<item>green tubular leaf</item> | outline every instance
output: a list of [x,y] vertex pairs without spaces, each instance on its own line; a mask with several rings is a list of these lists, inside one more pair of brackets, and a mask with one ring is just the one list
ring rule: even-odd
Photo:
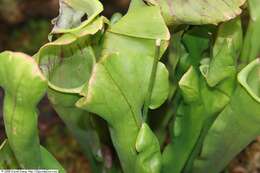
[[[184,75],[180,82],[180,88],[184,99],[177,110],[176,121],[174,125],[174,135],[172,138],[172,143],[168,145],[163,153],[163,172],[166,172],[171,169],[173,173],[180,173],[185,168],[188,161],[200,137],[203,130],[207,124],[211,122],[214,118],[217,112],[221,111],[224,106],[228,103],[229,99],[225,94],[217,89],[213,90],[207,86],[206,82],[203,78],[197,71],[190,68],[188,72]],[[199,81],[200,84],[196,86]],[[175,163],[174,165],[171,163]]]
[[92,37],[102,30],[104,25],[104,17],[98,17],[83,28],[79,30],[64,34],[58,39],[43,46],[37,54],[36,57],[43,73],[48,80],[48,97],[54,108],[76,139],[80,145],[88,159],[92,170],[92,172],[98,173],[102,171],[103,167],[102,162],[101,146],[98,135],[91,125],[90,120],[91,115],[86,111],[80,109],[75,106],[76,101],[80,98],[79,94],[84,87],[88,82],[90,77],[96,60],[94,51],[92,47]]
[[[47,86],[47,81],[41,73],[35,61],[30,57],[22,53],[4,52],[0,54],[0,63],[2,68],[0,70],[0,84],[4,89],[5,93],[4,106],[4,119],[7,136],[11,148],[21,168],[43,168],[47,166],[43,164],[44,160],[50,159],[50,155],[45,157],[41,153],[37,127],[37,113],[36,106],[45,93]],[[61,172],[65,172],[61,166],[56,162],[50,166],[56,166],[52,168],[58,168]]]
[[168,25],[193,24],[191,25],[212,24],[217,24],[221,22],[227,21],[234,18],[240,14],[242,10],[240,8],[245,2],[247,0],[220,0],[216,1],[206,0],[192,0],[188,1],[178,0],[163,0],[159,1],[151,0],[144,0],[150,2],[154,4],[158,4],[161,8],[162,13],[167,24]]
[[[149,75],[151,71],[153,60],[149,57],[123,57],[116,54],[103,58],[102,61],[96,64],[88,86],[87,91],[83,91],[84,98],[80,99],[77,103],[78,106],[95,113],[99,115],[107,121],[109,125],[112,138],[114,145],[117,150],[122,166],[125,172],[134,172],[133,167],[134,169],[137,157],[135,149],[136,138],[141,124],[141,111],[144,101],[148,85]],[[166,69],[160,62],[158,68],[154,92],[162,89],[165,91],[158,94],[152,94],[158,97],[153,99],[152,103],[156,103],[156,108],[167,98],[168,88],[167,82],[168,74]],[[127,133],[127,139],[125,136]]]
[[256,0],[248,0],[250,17],[249,23],[245,37],[244,42],[243,48],[240,59],[242,67],[259,56],[260,50],[260,44],[258,38],[258,37],[260,33],[260,12],[259,14],[260,6],[260,1]]
[[215,119],[217,115],[224,107],[228,103],[233,92],[235,87],[236,65],[236,61],[240,53],[242,46],[242,30],[240,17],[220,25],[215,43],[213,49],[213,57],[209,63],[207,74],[203,75],[206,79],[207,85],[214,88],[203,87],[200,89],[202,101],[205,107],[205,111],[208,118],[204,120],[202,129],[199,137],[187,163],[185,167],[184,172],[190,172],[193,164],[193,160],[197,157],[201,148],[202,142],[208,130]]
[[[192,171],[195,173],[199,172],[202,173],[207,173],[210,168],[212,173],[217,173],[221,171],[227,165],[229,161],[253,140],[254,140],[256,136],[260,134],[260,130],[259,126],[260,120],[260,105],[259,98],[260,80],[259,73],[260,67],[260,63],[259,59],[252,62],[239,73],[238,78],[240,84],[238,84],[237,88],[231,99],[231,102],[228,104],[215,121],[209,131],[203,143],[203,147],[201,153],[195,162]],[[235,137],[240,130],[243,133],[239,133],[239,137]]]
[[[186,122],[195,122],[201,117],[199,113],[190,114],[189,111],[191,111],[189,107],[181,101],[181,102],[176,114],[176,120],[174,124],[173,132],[172,141],[165,149],[163,153],[163,172],[167,173],[170,169],[174,173],[179,173],[184,166],[192,149],[192,148],[196,141],[199,131],[200,124],[191,123],[191,124]],[[203,55],[204,51],[208,48],[209,40],[208,30],[204,28],[200,27],[196,27],[186,32],[183,37],[183,41],[189,55],[187,58],[181,58],[177,68],[177,74],[179,78],[185,73],[179,83],[180,88],[182,95],[186,99],[187,103],[199,101],[200,96],[199,89],[200,76],[197,71],[196,67],[200,60]],[[198,112],[202,110],[201,102],[199,102],[197,107],[194,111]],[[185,71],[189,68],[188,72]],[[189,66],[193,65],[193,67]],[[197,121],[200,122],[200,120]]]
[[[100,0],[59,0],[60,6],[60,13],[58,17],[54,19],[54,27],[51,33],[52,34],[63,33],[67,33],[76,31],[80,30],[93,21],[93,19],[99,15],[103,10],[103,5],[98,1]],[[81,21],[85,14],[86,16],[87,14],[88,19],[82,22]]]
[[[38,63],[40,66],[41,70],[48,80],[49,87],[57,91],[68,93],[79,93],[89,78],[93,65],[95,62],[95,57],[94,52],[90,44],[90,37],[95,34],[103,28],[104,18],[100,17],[95,20],[81,30],[71,33],[65,34],[55,41],[48,43],[42,47],[39,51],[36,56]],[[66,80],[69,79],[70,81]]]
[[[77,106],[99,115],[108,122],[113,143],[117,151],[123,169],[125,173],[131,173],[138,169],[143,172],[151,170],[150,165],[143,166],[139,163],[143,160],[138,160],[138,154],[135,147],[137,137],[141,127],[142,117],[141,113],[147,92],[153,61],[155,54],[155,40],[159,39],[163,41],[160,52],[160,58],[168,46],[169,32],[157,7],[149,7],[142,7],[143,12],[156,17],[151,20],[159,25],[155,30],[151,29],[155,25],[149,22],[140,11],[139,7],[131,8],[128,13],[109,28],[104,37],[104,44],[100,60],[94,67],[90,80],[87,86],[83,89],[81,93],[84,97],[77,102]],[[154,109],[158,107],[164,102],[168,95],[168,73],[164,65],[159,62],[154,87],[152,92],[150,108]],[[148,162],[157,159],[158,155],[154,155],[149,158]],[[125,136],[127,133],[127,139]]]
[[43,96],[45,92],[46,88],[46,81],[40,72],[36,64],[33,59],[24,54],[18,53],[6,52],[0,53],[0,61],[1,67],[0,77],[1,85],[4,89],[5,93],[4,106],[4,118],[6,131],[10,145],[21,167],[28,168],[37,168],[41,166],[41,160],[40,147],[39,140],[37,132],[37,119],[36,106],[39,101]]
[[[189,61],[193,66],[184,74],[179,82],[180,90],[181,91],[183,100],[178,109],[175,125],[175,130],[171,145],[167,146],[163,154],[164,162],[163,172],[170,170],[174,173],[186,172],[189,173],[193,163],[193,161],[197,156],[201,146],[201,141],[203,141],[205,134],[219,112],[221,112],[225,106],[229,101],[234,89],[236,72],[235,63],[236,56],[238,56],[241,45],[236,43],[236,41],[241,39],[242,33],[240,22],[240,18],[227,23],[222,24],[219,29],[216,41],[213,48],[213,56],[211,60],[200,60],[203,67],[203,71],[199,72],[199,68],[197,64],[201,57],[206,47],[201,44],[199,46],[195,44],[196,37],[188,36],[184,37],[186,46],[191,57],[197,58],[197,60]],[[221,64],[225,67],[232,70],[223,78],[216,78],[219,74],[222,67],[218,64]],[[215,82],[213,87],[207,84],[209,80]],[[197,36],[195,30],[193,35]],[[214,53],[215,50],[219,53]],[[177,163],[174,165],[171,163]]]
[[156,137],[151,130],[148,125],[144,123],[141,127],[137,137],[136,144],[136,150],[138,153],[137,164],[136,168],[135,173],[141,173],[145,172],[154,173],[160,173],[161,167],[161,157],[160,146],[158,141]]

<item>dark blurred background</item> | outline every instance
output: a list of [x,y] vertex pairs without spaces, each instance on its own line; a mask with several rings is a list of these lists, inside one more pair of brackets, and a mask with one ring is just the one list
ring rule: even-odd
[[[4,50],[22,51],[32,56],[43,44],[47,42],[47,36],[51,29],[51,19],[57,16],[59,5],[58,0],[0,0],[0,52]],[[56,156],[56,157],[64,166],[69,173],[89,173],[88,161],[84,158],[83,154],[79,149],[78,145],[69,133],[60,119],[50,105],[47,99],[45,97],[39,105],[40,112],[39,121],[40,136],[42,144],[52,153]],[[230,173],[260,173],[260,137],[251,144],[238,156],[233,160],[229,166]],[[103,4],[105,9],[103,13],[106,17],[110,17],[115,12],[125,13],[128,7],[130,0],[100,0]],[[3,97],[4,95],[3,91],[0,87],[0,142],[1,144],[5,137],[4,126],[2,116]]]

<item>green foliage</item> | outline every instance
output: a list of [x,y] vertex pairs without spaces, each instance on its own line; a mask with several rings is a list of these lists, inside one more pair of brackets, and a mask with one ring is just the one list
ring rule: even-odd
[[[243,148],[247,145],[255,138],[260,134],[259,123],[260,108],[259,85],[259,74],[260,64],[259,59],[256,59],[243,69],[238,75],[238,80],[236,89],[231,97],[231,100],[224,110],[220,113],[208,132],[208,133],[203,143],[203,147],[199,157],[194,164],[193,172],[199,172],[206,173],[209,169],[213,167],[211,173],[216,173],[220,172],[227,163]],[[239,134],[239,138],[234,138],[239,131],[244,132]],[[200,159],[205,158],[207,159]]]
[[179,0],[163,0],[159,1],[153,0],[144,0],[150,3],[159,5],[162,9],[162,13],[167,23],[171,25],[188,24],[193,24],[197,25],[206,24],[217,24],[224,21],[227,21],[234,18],[241,13],[242,10],[240,8],[245,2],[247,0],[232,0],[228,1],[224,0],[215,1],[207,0],[191,0],[187,1]]
[[[188,1],[176,0],[152,1],[132,0],[125,16],[117,13],[109,20],[100,14],[104,8],[98,0],[60,0],[60,14],[55,20],[54,27],[50,35],[53,40],[42,46],[33,58],[21,53],[3,52],[0,56],[0,85],[5,91],[4,115],[7,139],[0,148],[0,166],[11,168],[57,168],[62,172],[66,172],[45,148],[41,146],[38,138],[36,105],[46,92],[52,105],[76,140],[87,158],[94,173],[182,173],[202,173],[206,172],[219,173],[224,169],[230,160],[260,134],[260,77],[259,44],[256,36],[260,28],[258,21],[260,3],[255,0],[248,0],[249,20],[249,24],[243,29],[240,16],[245,0],[219,1]],[[106,147],[115,149],[116,156],[103,151]],[[102,123],[97,117],[102,118],[106,123]],[[108,142],[111,138],[112,144]]]
[[4,52],[0,54],[0,63],[2,66],[0,76],[0,85],[5,89],[4,112],[4,121],[9,144],[21,168],[37,168],[41,167],[52,168],[56,168],[63,172],[65,171],[44,148],[40,146],[37,127],[37,114],[36,105],[45,93],[47,86],[47,82],[34,60],[30,57],[21,53]]

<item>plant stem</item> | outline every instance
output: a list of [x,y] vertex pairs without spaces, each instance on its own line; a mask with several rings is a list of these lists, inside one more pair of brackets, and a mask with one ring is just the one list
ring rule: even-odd
[[153,63],[151,74],[149,82],[148,89],[145,99],[143,110],[143,122],[146,122],[147,120],[148,111],[151,100],[152,93],[154,86],[156,75],[158,65],[160,54],[160,49],[161,41],[162,40],[158,39],[157,38],[155,46],[155,51]]

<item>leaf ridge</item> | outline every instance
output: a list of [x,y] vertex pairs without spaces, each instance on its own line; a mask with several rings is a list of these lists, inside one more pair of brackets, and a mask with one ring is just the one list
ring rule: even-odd
[[141,127],[141,124],[139,124],[137,119],[136,118],[135,114],[131,105],[129,101],[124,93],[117,83],[112,76],[107,68],[103,65],[104,68],[114,84],[121,94],[126,102],[126,103],[128,106],[130,110],[132,116],[135,122],[137,127]]

